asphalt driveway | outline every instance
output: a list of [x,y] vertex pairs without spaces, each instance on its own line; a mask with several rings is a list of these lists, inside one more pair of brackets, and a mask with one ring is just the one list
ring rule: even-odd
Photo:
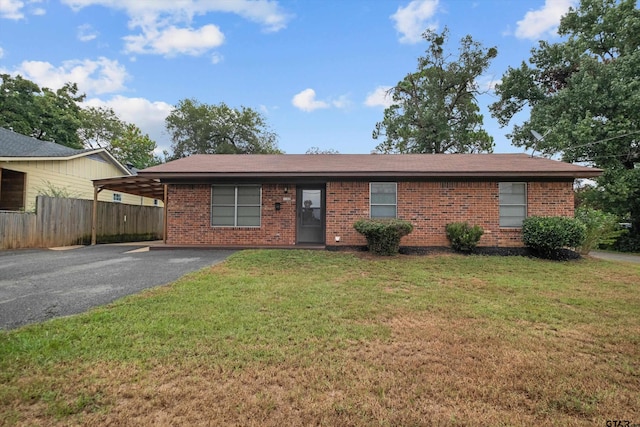
[[0,329],[7,330],[57,317],[80,313],[92,307],[106,304],[124,296],[136,293],[144,289],[169,283],[190,272],[221,262],[234,251],[187,249],[145,251],[143,246],[97,245],[61,251],[51,250],[28,250],[0,251]]

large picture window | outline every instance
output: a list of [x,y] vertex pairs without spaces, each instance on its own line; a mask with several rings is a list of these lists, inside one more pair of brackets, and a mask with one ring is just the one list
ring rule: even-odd
[[370,218],[397,218],[397,183],[393,182],[372,182],[370,185]]
[[212,188],[211,221],[212,226],[217,227],[259,227],[261,218],[261,187],[256,185],[237,186],[227,185],[214,185]]
[[499,226],[517,228],[522,226],[522,222],[527,217],[527,190],[526,183],[520,182],[499,182],[499,199],[500,211]]

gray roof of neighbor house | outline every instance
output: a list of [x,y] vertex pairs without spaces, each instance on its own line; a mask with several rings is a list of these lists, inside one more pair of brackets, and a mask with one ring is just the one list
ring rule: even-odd
[[35,138],[23,135],[4,128],[0,127],[0,157],[69,157],[92,150],[70,148],[53,142],[39,140]]
[[164,182],[221,179],[317,179],[332,180],[348,178],[373,178],[436,179],[449,178],[453,179],[520,178],[559,179],[586,178],[600,176],[602,170],[524,154],[364,154],[288,155],[195,155],[145,169],[139,172],[140,176],[159,179]]
[[83,156],[97,157],[104,161],[113,163],[117,168],[121,169],[124,175],[131,175],[135,172],[128,169],[117,161],[114,157],[103,148],[93,149],[76,149],[68,147],[49,141],[44,141],[17,133],[11,130],[0,127],[0,161],[8,161],[59,160],[63,161]]

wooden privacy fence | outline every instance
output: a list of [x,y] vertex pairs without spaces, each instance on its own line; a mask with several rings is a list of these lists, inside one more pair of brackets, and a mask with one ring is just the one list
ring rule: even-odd
[[[50,247],[83,244],[87,244],[91,241],[93,201],[89,200],[43,197],[38,195],[36,202],[36,213],[0,212],[0,249]],[[97,202],[97,237],[98,243],[162,239],[163,221],[163,209],[158,207],[141,206],[106,202]]]

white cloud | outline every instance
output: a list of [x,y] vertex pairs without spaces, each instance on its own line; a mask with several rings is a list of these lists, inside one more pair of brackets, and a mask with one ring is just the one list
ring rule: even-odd
[[20,0],[0,0],[0,17],[3,18],[17,20],[24,18],[24,13],[21,11],[24,6],[24,2]]
[[58,89],[68,82],[77,83],[81,93],[100,94],[115,92],[125,88],[124,84],[128,76],[125,67],[116,61],[101,57],[96,60],[74,60],[64,61],[61,66],[56,67],[49,62],[37,61],[25,61],[14,71],[41,86],[53,89]]
[[0,47],[0,58],[1,60],[4,55],[4,51],[2,47]]
[[211,60],[212,64],[217,64],[223,61],[224,60],[224,56],[216,52],[214,52],[211,56]]
[[335,108],[342,109],[346,109],[351,107],[352,103],[350,99],[349,100],[349,95],[345,94],[340,96],[336,99],[332,100],[331,103]]
[[308,88],[293,96],[292,100],[292,104],[299,109],[304,111],[309,112],[319,109],[325,109],[333,107],[339,109],[347,109],[351,107],[353,103],[351,101],[348,94],[342,95],[334,99],[330,99],[322,101],[316,99],[316,93],[312,88]]
[[291,16],[283,12],[277,2],[272,0],[141,0],[60,0],[75,10],[90,6],[98,5],[114,9],[125,10],[131,19],[137,22],[143,21],[149,23],[153,21],[158,22],[167,18],[171,23],[181,22],[190,23],[194,16],[215,12],[232,13],[259,24],[263,25],[266,31],[277,31],[285,28]]
[[194,17],[214,13],[232,13],[259,24],[268,32],[277,31],[285,27],[291,17],[282,11],[278,3],[272,0],[111,0],[60,0],[75,10],[96,5],[123,11],[129,16],[129,29],[140,29],[140,33],[124,37],[126,53],[159,54],[169,56],[181,54],[200,55],[224,43],[224,36],[216,25],[209,24],[197,29],[191,27]]
[[78,27],[77,34],[78,40],[83,42],[87,42],[96,39],[99,33],[89,24],[83,24]]
[[258,108],[260,112],[266,115],[268,115],[275,111],[279,110],[279,106],[275,105],[268,106],[263,104],[260,104]]
[[391,19],[395,22],[395,29],[401,34],[400,41],[402,43],[413,44],[422,41],[422,34],[428,29],[436,30],[437,26],[437,22],[430,22],[437,10],[439,0],[413,0],[405,7],[399,7],[395,14],[391,15]]
[[478,78],[475,82],[478,88],[481,92],[494,91],[496,85],[501,84],[502,81],[500,79],[496,79],[494,75],[483,75]]
[[571,7],[577,5],[578,0],[545,0],[545,4],[541,9],[527,12],[522,20],[518,21],[515,36],[521,39],[538,39],[545,35],[555,35],[561,18],[568,10]]
[[292,100],[292,104],[299,109],[304,111],[309,112],[313,111],[317,109],[322,109],[329,108],[330,105],[327,102],[315,100],[316,95],[315,91],[311,88],[307,88],[294,96]]
[[[3,18],[15,20],[19,20],[25,18],[25,13],[23,9],[26,5],[24,0],[0,0],[0,18]],[[29,7],[28,13],[32,15],[41,16],[46,14],[46,11],[43,7]],[[29,5],[41,3],[43,0],[27,0]]]
[[390,107],[393,103],[389,90],[393,87],[389,86],[378,86],[373,92],[369,93],[364,103],[367,106],[372,107],[376,107],[381,106],[385,108]]
[[217,26],[209,24],[204,26],[197,30],[170,26],[161,30],[154,29],[144,32],[140,35],[125,37],[126,45],[125,50],[129,53],[141,53],[139,54],[151,53],[160,54],[169,57],[184,54],[195,56],[200,55],[213,48],[220,46],[224,41],[224,36]]
[[84,103],[85,106],[100,107],[105,107],[113,109],[117,116],[126,122],[134,124],[140,128],[142,132],[148,134],[158,145],[158,154],[165,150],[170,150],[170,139],[165,130],[165,120],[174,107],[166,102],[158,101],[151,101],[144,98],[130,98],[118,95],[108,100],[104,100],[97,98],[88,99]]

